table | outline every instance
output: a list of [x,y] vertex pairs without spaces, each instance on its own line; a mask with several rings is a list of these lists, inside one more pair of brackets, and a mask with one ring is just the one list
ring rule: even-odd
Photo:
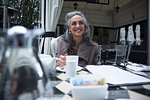
[[[106,100],[111,99],[111,100],[116,99],[135,99],[146,100],[150,100],[150,84],[146,84],[144,85],[127,86],[123,86],[111,87],[110,86],[108,90],[105,98]],[[61,97],[62,99],[63,100],[73,100],[71,92],[71,86],[69,82],[69,79],[67,79],[65,73],[57,71],[56,70],[56,74],[54,75],[50,75],[51,83],[54,94],[52,95],[55,97]],[[80,71],[79,70],[78,74],[88,74],[89,72],[85,69],[84,69]],[[150,72],[146,72],[145,74],[149,76],[150,76]]]

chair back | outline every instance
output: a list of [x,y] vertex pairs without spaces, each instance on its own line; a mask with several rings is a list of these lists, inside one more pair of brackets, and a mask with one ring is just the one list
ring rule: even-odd
[[116,45],[116,56],[115,61],[116,63],[119,59],[120,60],[124,62],[125,60],[127,49],[127,45]]
[[51,53],[52,56],[55,57],[57,52],[57,47],[58,39],[61,37],[56,37],[58,38],[53,38],[51,41],[50,45]]
[[104,51],[107,51],[105,50],[109,49],[109,45],[101,45],[101,49]]

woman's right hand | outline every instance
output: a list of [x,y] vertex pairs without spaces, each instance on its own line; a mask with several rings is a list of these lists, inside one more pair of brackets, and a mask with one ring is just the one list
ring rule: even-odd
[[67,54],[63,55],[65,56],[61,55],[60,55],[57,61],[57,64],[56,65],[61,67],[66,65],[66,58]]

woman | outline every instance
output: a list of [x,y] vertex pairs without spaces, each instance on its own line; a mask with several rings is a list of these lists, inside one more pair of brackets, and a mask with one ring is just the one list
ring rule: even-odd
[[64,35],[63,35],[58,39],[58,43],[56,56],[60,58],[58,59],[57,63],[57,66],[65,66],[66,64],[65,59],[66,61],[66,57],[64,56],[71,55],[78,55],[79,57],[79,66],[92,65],[93,63],[93,65],[97,64],[98,58],[98,44],[92,41],[91,42],[90,34],[90,30],[86,19],[83,13],[79,11],[72,11],[74,12],[67,13],[65,18],[66,22],[65,27],[66,31],[65,31]]

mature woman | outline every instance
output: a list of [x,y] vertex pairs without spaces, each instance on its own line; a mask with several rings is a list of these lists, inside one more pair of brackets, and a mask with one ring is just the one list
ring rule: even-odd
[[78,55],[79,57],[79,66],[91,65],[95,65],[97,63],[98,59],[98,44],[92,41],[91,42],[90,34],[90,30],[86,19],[83,13],[79,11],[72,11],[74,12],[67,13],[65,18],[66,22],[65,27],[66,31],[65,31],[64,35],[61,36],[58,40],[58,44],[56,56],[60,58],[58,59],[57,63],[57,66],[63,66],[67,63],[65,62],[66,58],[65,56],[70,55]]

